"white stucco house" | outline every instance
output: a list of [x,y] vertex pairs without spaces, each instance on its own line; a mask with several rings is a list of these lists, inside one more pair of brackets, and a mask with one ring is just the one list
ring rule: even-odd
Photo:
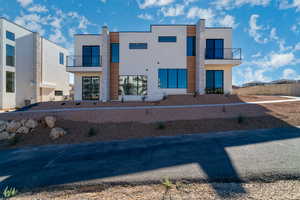
[[62,47],[40,36],[39,33],[33,32],[4,18],[0,18],[0,77],[0,109],[9,109],[17,107],[21,107],[28,103],[33,103],[45,101],[59,100],[63,100],[65,96],[69,96],[69,74],[66,70],[66,56],[68,56],[68,51]]
[[108,28],[104,26],[101,34],[76,34],[74,48],[75,55],[67,58],[67,71],[73,73],[75,78],[74,86],[75,94],[75,100],[96,100],[105,101],[122,99],[126,101],[137,100],[145,100],[154,101],[163,98],[163,96],[173,94],[193,94],[196,92],[200,94],[211,93],[231,93],[232,89],[232,67],[236,66],[241,64],[241,48],[232,48],[232,28],[209,28],[205,26],[205,20],[199,20],[197,24],[193,25],[151,25],[150,31],[143,31],[109,32]]

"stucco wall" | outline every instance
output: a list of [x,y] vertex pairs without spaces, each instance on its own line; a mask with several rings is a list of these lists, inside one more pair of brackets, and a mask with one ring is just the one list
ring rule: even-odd
[[291,84],[276,84],[272,85],[256,86],[247,87],[243,88],[235,89],[233,91],[234,94],[243,95],[279,95],[296,96],[300,96],[300,83],[295,83]]

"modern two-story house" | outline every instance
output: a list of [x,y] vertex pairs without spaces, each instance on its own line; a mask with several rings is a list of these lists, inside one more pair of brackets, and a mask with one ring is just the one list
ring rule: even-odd
[[9,109],[17,107],[21,107],[27,104],[45,101],[59,100],[63,100],[65,96],[69,96],[69,74],[66,70],[66,56],[68,55],[68,51],[60,46],[40,36],[39,33],[33,32],[4,18],[0,18],[0,86],[0,109]]
[[151,25],[150,31],[140,32],[135,31],[113,32],[109,32],[107,27],[103,27],[102,34],[81,34],[75,35],[75,41],[74,48],[75,55],[67,58],[67,71],[74,73],[75,81],[74,89],[75,89],[74,100],[96,100],[105,101],[122,99],[126,101],[141,100],[153,101],[162,99],[165,95],[178,94],[193,94],[196,92],[200,94],[210,93],[231,93],[232,89],[232,67],[241,64],[241,49],[236,49],[232,48],[232,28],[209,28],[205,26],[205,20],[199,20],[197,24],[193,25]]

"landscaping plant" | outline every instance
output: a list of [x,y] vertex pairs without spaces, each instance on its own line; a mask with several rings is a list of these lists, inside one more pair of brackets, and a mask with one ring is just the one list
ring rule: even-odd
[[16,196],[18,192],[15,188],[12,188],[6,187],[4,191],[3,190],[3,194],[2,194],[4,198],[10,198]]

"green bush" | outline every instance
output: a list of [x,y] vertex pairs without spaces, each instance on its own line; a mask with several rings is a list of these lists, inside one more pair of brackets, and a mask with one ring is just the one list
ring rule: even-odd
[[163,183],[161,184],[167,188],[165,189],[170,189],[174,184],[172,182],[169,178],[165,178],[161,181]]
[[97,134],[97,130],[96,132],[95,128],[90,128],[88,132],[88,136],[91,137],[95,136]]
[[237,119],[238,123],[241,124],[245,121],[245,119],[243,115],[239,115]]
[[156,127],[157,129],[162,130],[166,128],[166,126],[164,122],[157,122]]
[[15,188],[12,188],[6,187],[4,191],[3,192],[3,197],[6,198],[10,198],[16,196],[18,192]]
[[20,137],[18,136],[14,136],[13,138],[9,139],[9,145],[14,146],[20,142]]

